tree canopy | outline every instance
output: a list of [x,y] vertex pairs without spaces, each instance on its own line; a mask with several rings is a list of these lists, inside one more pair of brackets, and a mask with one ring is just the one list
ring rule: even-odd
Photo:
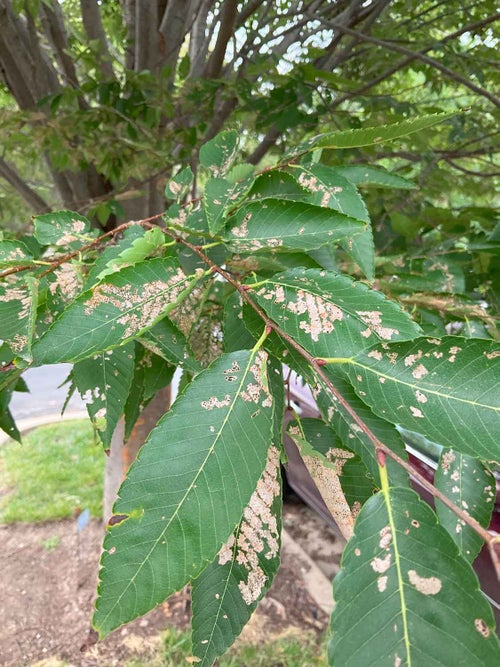
[[[0,0],[0,22],[1,138],[4,149],[0,162],[3,217],[20,221],[27,210],[12,203],[14,191],[27,205],[29,211],[42,212],[55,206],[92,211],[104,225],[112,225],[125,216],[145,217],[164,208],[161,184],[181,164],[189,162],[196,172],[198,148],[225,127],[238,130],[244,139],[242,147],[246,160],[255,165],[271,152],[278,154],[304,136],[327,130],[357,128],[361,122],[373,125],[414,115],[472,107],[472,113],[455,117],[424,146],[414,138],[393,149],[367,149],[371,159],[383,160],[404,175],[412,175],[435,202],[460,192],[458,206],[487,197],[492,177],[499,171],[493,164],[497,133],[493,114],[500,102],[495,93],[496,10],[494,2],[469,3],[327,0],[281,0],[277,2],[221,0],[84,1]],[[394,225],[416,234],[415,213],[433,225],[440,213],[414,200],[403,215],[393,201]],[[367,150],[350,153],[350,161],[362,161]]]

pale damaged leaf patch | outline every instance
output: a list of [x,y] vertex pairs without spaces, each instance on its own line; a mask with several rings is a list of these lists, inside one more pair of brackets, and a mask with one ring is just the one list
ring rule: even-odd
[[415,570],[408,570],[408,578],[410,582],[418,591],[424,595],[437,595],[441,591],[442,585],[441,579],[434,577],[425,577],[419,576]]
[[268,560],[278,557],[280,538],[276,516],[271,512],[275,499],[279,496],[281,489],[278,476],[279,464],[279,451],[273,444],[269,450],[266,467],[248,504],[243,513],[243,519],[236,533],[232,535],[219,553],[218,560],[219,565],[224,565],[233,559],[244,568],[245,572],[244,578],[238,583],[238,588],[245,603],[249,606],[260,598],[267,581],[267,579],[260,562],[263,557]]
[[[341,309],[330,301],[327,301],[319,296],[303,290],[299,289],[296,294],[296,298],[295,302],[289,300],[286,306],[289,311],[296,315],[306,315],[306,319],[299,320],[299,328],[311,336],[312,340],[318,342],[320,334],[329,334],[335,329],[334,322],[343,320],[344,315]],[[262,297],[267,300],[274,299],[274,303],[278,304],[285,301],[283,286],[277,286],[275,290],[271,289],[263,288],[257,292],[257,295]]]
[[188,276],[169,259],[158,258],[145,261],[108,276],[105,280],[81,295],[68,307],[33,347],[37,363],[56,363],[60,361],[75,361],[117,346],[129,338],[134,337],[151,327],[174,308],[203,278],[204,272],[200,269]]
[[259,601],[270,586],[279,568],[279,555],[281,524],[281,484],[278,448],[272,443],[268,451],[265,469],[259,480],[237,528],[212,562],[193,583],[192,594],[193,620],[193,653],[200,658],[202,667],[211,667],[215,658],[220,655],[233,643],[254,611]]
[[382,312],[378,310],[373,311],[356,311],[356,313],[367,326],[367,329],[361,332],[361,335],[366,338],[370,337],[374,333],[380,338],[384,340],[390,340],[395,337],[400,333],[398,329],[383,326],[382,321]]
[[368,351],[360,350],[346,362],[348,376],[357,394],[382,418],[411,430],[421,433],[431,440],[469,456],[496,461],[500,460],[500,442],[498,436],[498,422],[500,415],[500,359],[487,359],[486,355],[497,351],[498,344],[488,339],[467,339],[456,336],[446,336],[440,340],[417,338],[412,341],[384,343],[373,347]]
[[304,463],[316,485],[328,509],[332,515],[346,541],[352,536],[355,517],[347,500],[340,479],[345,464],[354,457],[354,453],[342,448],[330,448],[323,454],[312,447],[302,427],[300,422],[290,424],[288,433],[299,449]]
[[65,303],[69,303],[77,296],[81,289],[82,285],[82,278],[72,263],[65,263],[55,269],[51,276],[52,277],[49,283],[49,291],[52,296],[59,296]]
[[[476,576],[471,567],[458,553],[457,548],[428,505],[411,489],[389,487],[386,477],[382,484],[383,491],[367,500],[358,517],[354,534],[344,551],[341,571],[334,580],[334,596],[336,603],[332,617],[332,637],[329,649],[330,663],[350,667],[371,667],[374,655],[387,656],[386,664],[466,664],[472,667],[497,664],[500,654],[499,644],[494,632],[493,612],[480,590]],[[424,635],[426,642],[419,641]],[[449,622],[450,613],[454,623]]]

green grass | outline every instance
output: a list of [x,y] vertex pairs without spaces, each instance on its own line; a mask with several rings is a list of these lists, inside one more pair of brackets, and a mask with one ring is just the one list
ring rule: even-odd
[[[95,441],[91,424],[83,420],[38,428],[24,437],[22,446],[12,440],[0,447],[0,523],[50,521],[74,516],[75,510],[88,508],[94,517],[102,516],[102,493],[104,462],[102,446]],[[216,664],[220,667],[326,667],[324,642],[320,643],[314,633],[290,632],[276,639],[254,645],[242,640],[237,642]],[[162,636],[162,642],[155,655],[127,661],[123,667],[176,667],[193,665],[190,632],[168,629]],[[43,543],[44,548],[52,550],[58,547],[57,538],[49,537]],[[50,667],[63,667],[68,664],[55,658]]]
[[94,438],[92,427],[89,422],[82,420],[37,428],[25,437],[22,444],[12,441],[0,446],[0,523],[47,521],[72,517],[77,510],[89,509],[92,516],[98,517],[102,516],[102,498],[104,463],[104,455],[102,447]]
[[[299,635],[295,632],[286,634],[279,638],[256,645],[239,641],[216,663],[220,667],[327,667],[325,642],[319,642],[315,634],[304,632]],[[127,661],[124,667],[177,667],[197,664],[188,658],[192,657],[190,632],[169,629],[162,636],[162,646],[158,651],[156,656],[145,661],[138,659]]]

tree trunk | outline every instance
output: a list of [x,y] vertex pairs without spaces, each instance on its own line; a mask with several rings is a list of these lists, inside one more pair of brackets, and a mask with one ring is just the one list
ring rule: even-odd
[[110,454],[106,459],[104,485],[103,516],[106,523],[112,515],[113,505],[117,497],[119,488],[130,466],[135,459],[141,446],[145,441],[149,433],[170,406],[170,398],[171,394],[170,385],[158,392],[148,405],[141,413],[132,431],[130,438],[124,444],[124,419],[119,422],[112,439]]

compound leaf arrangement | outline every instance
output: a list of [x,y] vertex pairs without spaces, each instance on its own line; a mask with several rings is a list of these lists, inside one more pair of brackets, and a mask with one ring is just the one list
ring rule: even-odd
[[[67,210],[36,217],[32,239],[0,241],[1,428],[20,439],[8,407],[12,391],[25,389],[21,373],[29,367],[70,361],[72,387],[81,392],[103,448],[109,449],[114,430],[125,415],[127,435],[143,406],[170,380],[175,367],[181,369],[183,389],[173,405],[153,428],[121,487],[105,537],[93,625],[100,638],[163,602],[168,596],[190,584],[192,593],[193,662],[208,667],[235,641],[278,571],[281,545],[281,465],[287,462],[283,439],[285,412],[294,411],[285,435],[294,441],[324,500],[348,541],[335,585],[328,664],[344,667],[464,664],[478,666],[500,664],[500,652],[491,609],[471,565],[484,543],[493,551],[495,537],[488,532],[496,483],[491,469],[500,461],[500,348],[491,329],[480,338],[434,333],[416,305],[411,312],[405,308],[408,257],[392,258],[391,271],[402,270],[398,288],[391,291],[379,271],[370,216],[360,190],[364,185],[410,188],[412,183],[379,167],[337,164],[336,150],[376,144],[426,130],[444,118],[438,115],[385,127],[320,135],[288,151],[279,163],[260,172],[239,161],[238,132],[223,132],[201,148],[197,178],[187,166],[165,185],[166,211],[152,219],[125,223],[102,236],[84,216]],[[436,512],[410,488],[410,476],[415,475],[401,436],[411,432],[427,439],[440,451],[435,481],[426,486],[436,497]],[[414,261],[411,278],[418,286],[436,280],[435,292],[444,292],[443,281],[461,282],[460,267]],[[304,420],[283,391],[291,372],[303,379],[316,398],[317,418]]]

